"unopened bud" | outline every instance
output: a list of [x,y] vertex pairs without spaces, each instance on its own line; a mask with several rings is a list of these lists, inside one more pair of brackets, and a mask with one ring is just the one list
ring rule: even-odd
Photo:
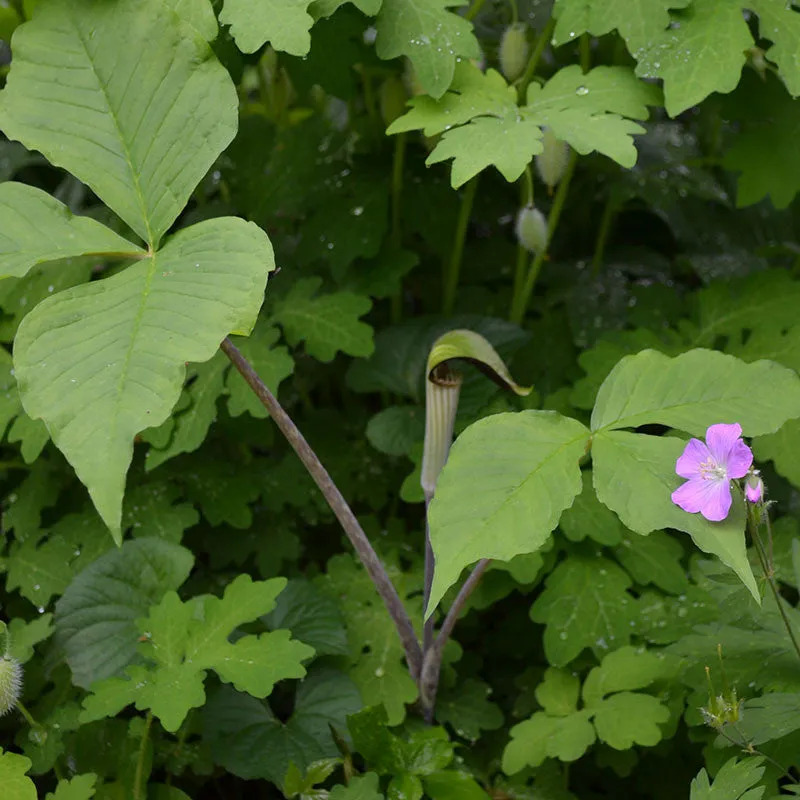
[[516,233],[519,244],[531,253],[538,253],[546,248],[548,240],[547,220],[540,211],[531,205],[521,208],[518,214],[516,224]]
[[501,70],[505,78],[509,81],[514,81],[521,75],[527,62],[529,47],[526,33],[528,27],[523,23],[516,23],[507,27],[502,37],[498,55]]
[[567,168],[569,157],[569,145],[555,136],[550,128],[544,127],[542,141],[543,151],[535,157],[537,172],[550,191],[560,182]]
[[758,503],[762,501],[764,494],[764,484],[757,470],[748,474],[745,486],[745,498],[751,503]]
[[20,698],[22,689],[23,669],[21,665],[17,660],[7,655],[0,657],[0,716],[7,714],[14,709]]

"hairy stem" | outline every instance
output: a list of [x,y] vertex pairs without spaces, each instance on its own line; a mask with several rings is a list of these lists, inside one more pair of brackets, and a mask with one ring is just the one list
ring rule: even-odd
[[518,97],[520,102],[525,103],[527,88],[533,78],[539,62],[544,51],[551,38],[555,25],[555,21],[551,18],[544,27],[537,40],[522,76],[519,80],[518,85]]
[[800,659],[800,645],[787,614],[774,577],[774,573],[770,568],[767,557],[760,535],[758,521],[755,516],[756,512],[748,508],[748,519],[751,534],[765,578],[771,589],[777,606],[790,639],[797,654]]
[[547,245],[535,255],[521,289],[513,295],[509,320],[518,325],[522,323],[529,304],[532,293],[542,266],[549,250],[549,246],[559,221],[568,193],[569,188],[577,161],[577,154],[573,149],[570,154],[566,169],[555,195],[548,219],[547,232]]
[[301,460],[338,520],[381,597],[394,623],[403,646],[410,671],[415,680],[419,677],[422,665],[422,651],[407,612],[385,569],[348,504],[315,453],[294,423],[246,359],[227,337],[221,344],[221,348],[265,407],[280,430]]
[[449,262],[445,265],[443,285],[443,311],[446,316],[452,314],[459,281],[468,225],[472,210],[478,182],[478,176],[474,176],[466,185],[461,198],[458,217]]
[[146,717],[145,730],[142,737],[137,758],[132,796],[134,800],[144,800],[145,795],[142,792],[142,785],[145,759],[153,717],[152,712],[148,712]]
[[480,581],[490,563],[490,559],[483,559],[477,563],[472,572],[463,585],[447,614],[435,640],[425,656],[419,681],[421,698],[426,721],[432,722],[444,648],[452,633],[454,627],[468,599]]

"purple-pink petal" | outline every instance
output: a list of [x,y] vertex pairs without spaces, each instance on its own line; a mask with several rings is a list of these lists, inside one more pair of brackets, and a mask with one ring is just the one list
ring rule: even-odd
[[750,486],[749,483],[745,486],[745,495],[747,500],[751,503],[758,503],[762,498],[762,493],[763,487],[759,481],[759,484],[754,487]]
[[705,443],[698,439],[692,437],[687,444],[681,456],[677,459],[676,466],[676,473],[680,476],[688,479],[698,477],[700,464],[707,460],[711,456]]
[[743,477],[747,474],[751,467],[753,462],[753,454],[750,448],[739,438],[734,444],[730,452],[727,463],[727,474],[730,479],[738,479]]
[[741,426],[738,423],[728,424],[721,423],[710,426],[707,430],[706,435],[706,442],[712,457],[716,463],[722,466],[728,464],[729,458],[731,453],[742,434]]
[[732,503],[730,484],[728,480],[707,480],[696,478],[688,481],[673,492],[671,496],[673,502],[683,510],[689,513],[695,513],[699,512],[707,519],[711,521],[721,521],[727,517]]

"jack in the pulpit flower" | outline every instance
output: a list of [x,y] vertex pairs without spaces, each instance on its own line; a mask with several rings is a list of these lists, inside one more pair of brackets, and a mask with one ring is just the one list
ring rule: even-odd
[[730,424],[719,423],[711,426],[707,429],[705,442],[695,438],[690,440],[676,463],[676,474],[688,480],[671,494],[672,501],[683,510],[692,513],[699,513],[709,521],[722,521],[727,517],[732,504],[731,481],[743,478],[750,470],[753,460],[753,453],[741,438],[742,430],[738,423]]

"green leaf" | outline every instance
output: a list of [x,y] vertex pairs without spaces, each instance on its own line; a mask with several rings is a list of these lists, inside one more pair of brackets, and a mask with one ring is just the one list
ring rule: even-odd
[[328,655],[343,655],[350,654],[342,615],[337,605],[331,603],[328,595],[309,581],[300,578],[290,580],[285,588],[278,596],[275,609],[263,619],[271,630],[283,628],[289,630],[294,638],[314,648],[317,656]]
[[677,28],[670,27],[658,37],[649,41],[645,52],[638,54],[637,74],[646,77],[663,78],[666,110],[673,117],[697,104],[713,92],[727,93],[737,87],[746,58],[745,52],[753,45],[753,38],[743,17],[740,3],[719,3],[714,0],[694,0],[686,12],[682,14]]
[[294,346],[305,340],[307,352],[316,359],[325,362],[333,360],[338,350],[352,356],[365,357],[372,354],[374,347],[371,327],[358,319],[370,310],[372,303],[369,298],[345,292],[315,295],[322,282],[318,277],[298,280],[287,295],[275,304],[273,311],[273,320],[281,325],[290,345]]
[[761,697],[745,701],[744,710],[737,725],[745,740],[757,745],[789,735],[800,728],[800,693],[767,693]]
[[210,42],[214,40],[218,33],[218,27],[214,10],[209,0],[166,0],[166,4],[172,8],[176,13],[205,39]]
[[747,557],[744,533],[745,521],[744,505],[741,497],[735,497],[731,512],[723,522],[710,522],[700,515],[684,512],[671,501],[671,494],[684,481],[675,472],[675,465],[686,444],[678,438],[649,436],[618,431],[610,431],[595,436],[592,448],[594,483],[598,498],[619,516],[625,526],[642,536],[666,526],[689,533],[699,548],[716,556],[736,573],[755,598],[759,598],[758,589]]
[[584,683],[582,691],[584,701],[588,707],[597,707],[606,695],[618,692],[646,688],[656,681],[671,677],[675,674],[676,668],[674,660],[668,658],[661,652],[653,652],[640,648],[627,646],[605,656],[600,666],[594,667],[589,673]]
[[222,687],[213,693],[203,711],[204,739],[210,748],[216,762],[235,775],[248,780],[263,778],[281,786],[291,762],[303,771],[315,760],[340,755],[329,730],[330,724],[342,735],[346,733],[346,717],[362,707],[357,689],[344,674],[328,668],[310,670],[306,679],[299,685],[293,714],[286,724],[277,719],[266,703],[235,691],[229,687]]
[[[294,362],[285,346],[275,346],[280,334],[279,330],[259,320],[250,336],[246,338],[234,337],[233,341],[271,391],[276,395],[281,382],[294,372]],[[256,395],[236,369],[230,369],[226,384],[229,395],[228,410],[231,416],[236,417],[246,412],[258,419],[266,418],[268,413]]]
[[565,717],[554,717],[538,711],[529,719],[511,728],[510,732],[511,740],[503,752],[502,769],[508,775],[513,775],[527,766],[539,767],[547,757],[569,762],[579,759],[594,742],[596,738],[595,731],[590,721],[591,712],[583,710]]
[[797,457],[797,453],[800,452],[800,420],[789,420],[777,432],[756,438],[751,445],[756,458],[762,461],[769,460],[773,461],[776,471],[796,487],[800,487],[800,461]]
[[733,147],[724,155],[724,168],[740,173],[737,183],[737,206],[742,207],[751,205],[769,196],[775,208],[784,209],[790,204],[800,189],[800,160],[794,147],[800,128],[800,101],[791,98],[784,91],[769,104],[769,117],[746,125],[733,141]]
[[225,370],[231,365],[222,352],[216,352],[209,361],[197,366],[192,384],[184,391],[189,406],[174,417],[174,427],[166,447],[162,448],[151,447],[146,456],[145,467],[149,471],[180,453],[195,451],[201,446],[207,435],[210,427],[217,415],[217,402],[224,389]]
[[405,406],[390,406],[377,413],[369,420],[366,430],[366,437],[376,450],[391,455],[407,455],[414,445],[423,441],[425,426],[422,410],[417,406]]
[[9,654],[23,665],[32,658],[34,651],[34,646],[46,640],[53,634],[52,614],[46,613],[29,622],[19,619],[12,619],[8,625],[8,629],[11,639],[11,645]]
[[379,782],[377,774],[369,772],[362,776],[356,776],[352,778],[347,786],[338,785],[333,788],[329,796],[329,800],[383,800],[383,796],[379,791]]
[[759,19],[759,37],[770,40],[774,45],[766,49],[766,57],[778,66],[779,74],[790,94],[796,96],[800,94],[800,63],[796,57],[800,46],[800,14],[794,4],[775,3],[770,0],[750,0],[745,7],[757,12]]
[[549,663],[555,666],[564,666],[578,656],[587,646],[600,656],[629,642],[631,633],[630,623],[633,618],[633,599],[626,590],[632,585],[629,576],[615,564],[605,559],[570,556],[551,573],[546,582],[546,588],[530,609],[533,621],[547,624],[543,639],[545,654]]
[[[231,217],[205,221],[176,233],[162,250],[109,278],[68,290],[43,302],[22,322],[15,343],[15,367],[24,406],[31,417],[45,420],[54,442],[70,461],[115,537],[119,540],[121,508],[125,477],[133,453],[133,439],[141,430],[163,423],[180,395],[187,361],[204,362],[212,357],[226,334],[251,329],[261,304],[267,271],[273,267],[272,248],[265,234],[254,225]],[[68,349],[70,368],[62,367]]]
[[599,501],[592,483],[592,472],[585,469],[582,473],[582,489],[572,505],[564,511],[558,526],[568,539],[574,542],[580,542],[588,537],[600,544],[609,546],[619,544],[623,539],[623,527],[618,517],[606,506]]
[[668,721],[670,715],[669,709],[652,696],[633,692],[621,692],[601,701],[594,710],[594,723],[598,739],[618,750],[629,749],[636,744],[651,747],[658,743],[664,736],[660,726]]
[[89,254],[133,258],[141,257],[143,251],[98,222],[87,217],[74,216],[66,206],[40,189],[20,183],[7,182],[0,184],[0,220],[3,224],[3,235],[0,241],[0,277],[23,276],[34,266],[51,261]]
[[379,58],[389,60],[406,55],[412,62],[416,76],[424,92],[435,98],[441,97],[452,83],[458,58],[480,58],[480,48],[473,32],[472,25],[462,17],[447,10],[450,7],[463,5],[462,0],[384,0],[376,21],[376,51]]
[[174,503],[178,493],[175,486],[164,481],[136,486],[126,494],[123,516],[123,528],[131,528],[134,537],[156,537],[179,544],[184,531],[199,522],[199,513],[188,503]]
[[470,678],[449,690],[440,688],[437,698],[435,713],[437,721],[442,724],[449,724],[458,735],[473,742],[479,739],[482,731],[494,731],[502,727],[504,718],[501,709],[494,703],[490,701],[491,687],[482,681]]
[[462,772],[448,770],[431,774],[424,779],[424,785],[427,796],[434,800],[489,800],[489,797],[472,776]]
[[89,773],[88,774],[78,775],[70,779],[63,779],[59,781],[55,793],[49,792],[46,796],[46,800],[90,800],[95,794],[95,785],[97,778],[96,774]]
[[152,607],[148,618],[136,621],[146,643],[139,652],[154,665],[146,668],[134,665],[127,670],[128,679],[112,678],[92,684],[92,694],[84,700],[83,723],[119,713],[127,704],[134,703],[139,710],[151,709],[167,731],[174,732],[180,727],[189,711],[205,703],[204,681],[207,669],[213,669],[222,680],[256,697],[266,697],[278,680],[304,677],[305,671],[300,662],[314,654],[313,650],[302,643],[291,641],[289,632],[284,630],[241,637],[233,644],[228,641],[234,629],[267,613],[274,607],[276,596],[285,585],[285,579],[274,579],[255,583],[244,573],[227,586],[222,599],[207,596],[196,601],[183,603],[174,592],[167,593],[159,604]]
[[670,593],[679,594],[687,589],[689,584],[685,568],[679,563],[684,551],[680,544],[666,533],[659,531],[655,531],[646,536],[624,534],[621,543],[614,551],[616,557],[638,584],[644,585],[653,584]]
[[134,620],[145,614],[150,606],[160,601],[167,591],[176,589],[184,582],[192,567],[193,558],[190,552],[179,546],[159,539],[143,538],[124,543],[120,549],[111,551],[84,570],[69,586],[57,604],[55,620],[57,645],[63,650],[76,685],[86,689],[96,681],[121,672],[135,657],[139,632]]
[[622,0],[610,6],[602,0],[556,0],[553,13],[557,21],[553,36],[553,44],[559,46],[587,32],[595,36],[602,36],[616,29],[627,43],[630,52],[636,55],[639,50],[661,35],[670,23],[669,8],[685,8],[692,0]]
[[568,716],[576,711],[580,692],[580,680],[567,670],[548,667],[545,671],[543,681],[537,687],[535,691],[535,697],[546,713],[552,716]]
[[[186,204],[192,191],[233,137],[237,126],[237,97],[233,83],[204,40],[190,32],[165,3],[155,0],[97,3],[90,0],[56,0],[40,4],[32,21],[19,28],[14,37],[14,62],[2,98],[2,126],[6,135],[45,155],[52,164],[66,169],[86,184],[140,236],[154,249]],[[142,64],[152,65],[153,69],[141,70]]]
[[32,763],[29,759],[14,753],[0,751],[0,784],[3,788],[4,800],[37,800],[37,793],[36,788],[32,780],[25,774],[30,768]]
[[693,780],[690,789],[690,800],[761,800],[765,791],[764,787],[750,788],[759,782],[765,770],[762,758],[748,756],[737,763],[737,757],[730,758],[722,767],[711,786],[706,770],[702,769]]
[[276,50],[299,56],[307,55],[311,46],[310,30],[314,21],[307,9],[313,0],[226,0],[218,18],[222,24],[230,26],[230,32],[240,50],[245,53],[252,53],[259,49],[267,42]]
[[551,412],[525,411],[493,415],[470,426],[455,442],[438,482],[436,495],[430,509],[431,540],[436,560],[436,568],[427,615],[432,612],[448,588],[454,584],[465,567],[483,557],[508,561],[516,555],[538,551],[558,523],[562,511],[570,505],[581,488],[579,462],[588,441],[588,430],[578,422]]
[[[788,419],[794,418],[800,409],[800,379],[793,371],[771,362],[763,361],[747,364],[731,356],[710,350],[694,349],[672,359],[651,349],[623,358],[608,377],[599,391],[591,422],[592,431],[632,428],[653,423],[668,425],[701,437],[710,425],[721,422],[739,422],[745,435],[752,436],[774,432]],[[753,386],[758,386],[758,402],[754,402]]]

